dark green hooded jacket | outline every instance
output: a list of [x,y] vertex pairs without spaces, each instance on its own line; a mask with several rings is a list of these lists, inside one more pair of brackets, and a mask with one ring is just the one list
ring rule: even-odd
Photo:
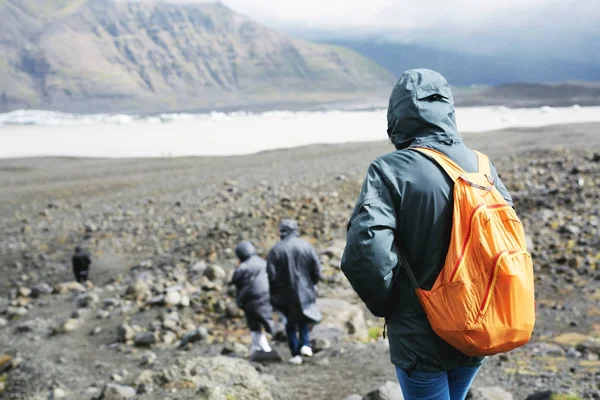
[[[394,88],[390,98],[388,113],[388,134],[397,150],[376,159],[370,166],[354,211],[348,224],[347,241],[341,265],[342,270],[362,300],[374,315],[387,318],[391,357],[393,364],[406,370],[445,371],[461,366],[479,365],[484,359],[467,357],[439,338],[433,331],[404,270],[399,264],[395,245],[402,249],[415,275],[420,287],[428,290],[432,287],[444,263],[450,240],[453,206],[453,182],[433,160],[410,148],[416,146],[432,148],[446,154],[468,172],[477,172],[477,155],[463,143],[456,126],[453,99],[449,85],[441,75],[431,70],[419,69],[405,72]],[[498,189],[508,203],[512,205],[510,196],[492,164],[492,170]]]

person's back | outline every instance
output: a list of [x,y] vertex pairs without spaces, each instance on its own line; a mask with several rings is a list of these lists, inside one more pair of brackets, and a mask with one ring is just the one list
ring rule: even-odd
[[[453,101],[449,86],[442,76],[430,70],[412,70],[404,73],[392,92],[388,113],[388,134],[397,150],[379,158],[371,164],[355,209],[348,224],[347,243],[342,262],[342,269],[354,288],[373,314],[387,319],[391,357],[402,385],[404,377],[422,373],[459,373],[462,368],[474,367],[471,379],[483,359],[468,357],[452,347],[435,334],[404,270],[399,264],[395,246],[399,246],[406,257],[421,288],[428,290],[432,287],[444,264],[450,241],[453,207],[453,181],[442,168],[427,156],[409,148],[418,146],[434,149],[448,156],[467,172],[478,171],[477,154],[464,144],[456,128]],[[513,202],[491,165],[497,188],[508,203]],[[446,389],[452,399],[463,396],[451,387]],[[407,399],[416,394],[408,391],[405,378],[403,390]]]
[[[321,315],[316,303],[317,295],[315,286],[321,279],[321,265],[318,257],[312,245],[299,237],[297,223],[293,220],[282,220],[280,227],[280,235],[282,240],[271,249],[267,258],[271,303],[273,307],[285,315],[287,324],[286,331],[292,356],[292,362],[301,364],[301,355],[311,356],[313,352],[310,348],[308,332],[308,325],[321,321]],[[296,331],[300,332],[300,344],[297,338]]]
[[234,273],[231,283],[235,285],[237,290],[236,302],[239,307],[244,310],[248,326],[252,334],[251,354],[259,351],[270,352],[271,349],[266,338],[263,333],[263,329],[269,333],[272,333],[272,309],[269,299],[269,286],[265,260],[258,256],[255,247],[249,241],[243,241],[236,247],[235,252],[240,262]]
[[250,242],[241,242],[236,249],[236,254],[241,263],[236,269],[232,281],[236,286],[238,293],[236,300],[241,309],[245,305],[254,301],[268,299],[269,297],[269,289],[268,276],[266,270],[266,260],[258,256],[254,247]]
[[91,263],[91,259],[89,254],[80,247],[76,247],[73,255],[72,256],[72,265],[75,278],[77,282],[82,283],[89,280],[89,270]]

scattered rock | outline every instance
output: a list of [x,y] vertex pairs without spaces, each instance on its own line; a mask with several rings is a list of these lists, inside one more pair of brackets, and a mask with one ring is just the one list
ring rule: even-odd
[[54,400],[66,398],[67,396],[66,392],[63,389],[59,388],[55,388],[51,390],[48,397],[48,400]]
[[6,354],[2,354],[1,356],[0,354],[0,374],[1,374],[9,370],[14,367],[14,357],[10,355]]
[[39,297],[43,295],[48,295],[53,293],[53,290],[51,286],[46,283],[42,283],[38,284],[32,288],[31,296],[35,298]]
[[223,348],[222,353],[224,355],[243,357],[247,357],[249,355],[249,351],[247,347],[237,342],[226,342]]
[[226,278],[227,274],[223,268],[217,265],[210,265],[208,266],[207,266],[204,272],[204,276],[210,280],[212,282],[222,281]]
[[102,393],[100,389],[96,387],[88,387],[84,392],[84,394],[87,396],[85,397],[92,400],[99,399],[100,399]]
[[204,261],[200,261],[191,266],[189,270],[192,275],[203,275],[207,267],[207,265]]
[[125,323],[119,326],[117,330],[118,341],[121,342],[126,343],[133,340],[135,337],[136,333],[134,329],[129,325]]
[[109,309],[118,307],[120,304],[121,303],[119,299],[110,297],[112,298],[107,298],[103,299],[103,307]]
[[77,282],[64,282],[66,283],[57,284],[59,285],[55,286],[54,292],[58,294],[66,294],[70,292],[77,292],[82,293],[86,291],[86,288],[81,284]]
[[159,295],[148,299],[146,302],[149,306],[164,306],[165,304],[165,295]]
[[271,349],[273,350],[269,352],[259,351],[252,352],[249,357],[250,361],[261,363],[276,363],[284,361],[279,354],[275,349]]
[[36,326],[36,322],[33,320],[28,320],[18,324],[15,328],[15,332],[18,333],[26,333],[33,332]]
[[80,321],[77,319],[70,318],[61,323],[60,327],[59,325],[58,333],[69,333],[74,331],[79,328]]
[[344,400],[362,400],[363,398],[363,397],[357,394],[352,394],[354,395],[351,395],[345,398]]
[[576,236],[580,234],[582,229],[575,225],[571,224],[566,224],[568,225],[563,225],[559,230],[560,233]]
[[93,329],[90,333],[90,335],[95,336],[101,333],[102,331],[102,327],[98,326],[97,327]]
[[102,400],[125,400],[133,398],[136,396],[136,391],[133,387],[123,385],[115,384],[107,384],[104,388],[102,395]]
[[383,386],[372,392],[363,397],[363,400],[404,400],[402,392],[398,383],[397,382],[387,381]]
[[600,338],[594,338],[590,337],[585,341],[584,342],[577,345],[576,349],[581,352],[589,353],[594,354],[600,356]]
[[98,295],[96,293],[90,292],[89,293],[85,293],[80,295],[76,298],[76,304],[81,308],[87,308],[95,305],[99,303],[100,300]]
[[155,372],[150,370],[143,370],[134,381],[134,385],[137,386],[144,384],[150,384],[152,383]]
[[315,338],[314,342],[312,347],[315,352],[319,352],[330,349],[332,346],[331,341],[325,338]]
[[148,366],[153,364],[157,359],[157,355],[149,350],[142,355],[141,361],[141,365],[144,366]]
[[176,291],[168,291],[166,295],[164,300],[166,305],[169,306],[176,306],[180,304],[182,300],[182,296],[180,292]]
[[480,387],[476,388],[472,387],[469,392],[467,399],[474,400],[513,400],[513,395],[510,393],[499,387]]
[[156,344],[158,341],[157,334],[154,332],[147,331],[149,332],[144,332],[136,334],[134,340],[136,346],[148,347],[149,346]]
[[554,396],[554,392],[552,391],[542,391],[540,392],[536,392],[528,396],[527,396],[526,400],[551,400]]
[[171,345],[177,341],[178,339],[177,335],[174,332],[168,331],[164,333],[163,334],[163,338],[162,336],[163,343],[167,345]]
[[6,327],[8,324],[7,320],[3,318],[0,317],[0,328]]
[[543,342],[539,342],[529,346],[533,354],[538,355],[542,357],[565,357],[565,352],[561,346],[556,344],[549,343]]
[[209,336],[208,331],[205,327],[201,327],[186,333],[182,338],[181,342],[180,347],[183,347],[189,344],[201,341],[207,339]]
[[25,316],[28,312],[27,308],[23,307],[8,307],[7,310],[7,314],[9,318],[10,319],[19,318]]
[[135,300],[142,301],[146,298],[149,292],[149,286],[145,281],[141,280],[137,280],[134,284],[128,287],[126,291],[126,296],[133,297]]

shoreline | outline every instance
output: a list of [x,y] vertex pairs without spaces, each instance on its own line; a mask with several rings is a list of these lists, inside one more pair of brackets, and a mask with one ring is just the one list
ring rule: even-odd
[[[139,159],[144,160],[201,157],[211,157],[222,158],[258,154],[267,151],[287,150],[313,145],[319,146],[349,143],[385,142],[385,112],[346,112],[339,111],[320,113],[278,113],[224,117],[201,116],[197,119],[176,119],[169,123],[143,122],[136,121],[122,125],[110,123],[73,124],[46,126],[0,126],[0,160],[29,158],[120,159]],[[458,128],[462,135],[474,136],[489,132],[496,132],[502,135],[511,130],[563,127],[568,131],[570,126],[600,123],[600,107],[594,108],[544,109],[534,110],[512,110],[500,108],[465,108],[457,110]]]

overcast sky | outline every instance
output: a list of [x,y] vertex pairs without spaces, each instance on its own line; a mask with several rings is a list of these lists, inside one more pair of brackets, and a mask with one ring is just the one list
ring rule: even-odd
[[598,0],[450,0],[443,1],[437,0],[301,0],[223,0],[223,2],[236,10],[266,22],[289,23],[294,25],[318,27],[383,29],[418,29],[436,27],[442,24],[463,29],[469,29],[485,27],[491,22],[495,25],[500,22],[504,25],[511,25],[510,21],[496,21],[496,18],[509,17],[521,21],[549,17],[548,29],[554,24],[579,29],[582,23],[599,25],[597,18],[600,14],[600,5]]
[[[409,0],[221,0],[224,4],[273,28],[314,38],[329,34],[348,36],[363,36],[369,34],[382,34],[391,39],[434,44],[475,51],[535,51],[540,50],[568,54],[581,52],[581,47],[587,48],[594,53],[600,53],[600,0]],[[208,1],[204,0],[186,0],[191,1]]]

